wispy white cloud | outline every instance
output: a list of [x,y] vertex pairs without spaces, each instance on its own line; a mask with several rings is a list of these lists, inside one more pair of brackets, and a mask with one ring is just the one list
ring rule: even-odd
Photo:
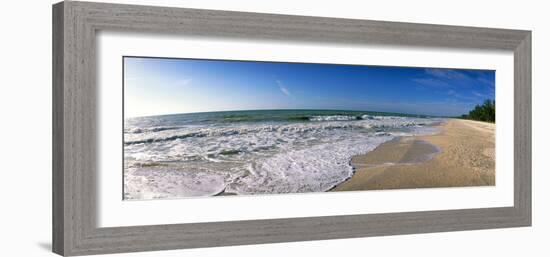
[[452,86],[449,84],[441,80],[432,78],[413,78],[412,81],[425,86],[437,88],[446,88]]
[[480,82],[488,85],[494,87],[494,80],[492,80],[482,77],[478,77],[477,80],[480,81]]
[[174,85],[179,86],[184,86],[192,82],[192,79],[188,78],[184,79],[178,80],[175,82],[174,81]]
[[446,79],[464,79],[468,78],[468,76],[458,71],[449,69],[425,69],[425,72],[429,75],[439,78]]
[[472,94],[477,97],[482,98],[489,98],[494,97],[494,93],[482,93],[475,91],[473,91]]
[[460,97],[461,95],[456,92],[457,91],[450,89],[452,90],[448,90],[447,93],[447,94],[451,96]]
[[[450,69],[444,69],[428,68],[424,70],[424,76],[410,79],[420,86],[425,88],[429,88],[433,90],[437,90],[441,93],[445,93],[450,96],[470,100],[478,98],[489,98],[494,97],[494,80],[489,78],[486,72],[483,72],[474,70],[462,71]],[[486,85],[489,87],[484,87],[478,88],[483,91],[472,92],[466,91],[479,86]],[[482,92],[488,90],[489,92],[486,93]]]
[[276,81],[276,82],[280,90],[284,95],[289,96],[291,95],[290,91],[285,87],[281,81],[277,80]]

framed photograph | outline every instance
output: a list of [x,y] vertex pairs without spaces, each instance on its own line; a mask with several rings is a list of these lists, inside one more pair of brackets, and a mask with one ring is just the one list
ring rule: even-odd
[[358,20],[67,1],[53,5],[53,251],[63,256],[219,246],[529,226],[531,222],[531,31]]

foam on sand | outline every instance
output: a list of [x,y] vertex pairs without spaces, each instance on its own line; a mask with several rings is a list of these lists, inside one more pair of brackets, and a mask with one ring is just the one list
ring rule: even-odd
[[350,163],[351,157],[372,151],[381,144],[396,137],[434,132],[427,125],[439,121],[434,119],[407,117],[357,116],[328,115],[317,119],[313,114],[311,120],[276,122],[269,121],[259,122],[221,122],[203,125],[170,123],[147,120],[135,127],[129,126],[126,131],[124,148],[125,162],[124,185],[125,199],[148,199],[189,197],[218,195],[223,192],[237,194],[298,193],[327,191],[346,180],[353,174],[353,168]]

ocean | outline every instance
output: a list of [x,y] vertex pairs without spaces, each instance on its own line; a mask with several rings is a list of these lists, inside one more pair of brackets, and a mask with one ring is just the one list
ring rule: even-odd
[[351,177],[354,171],[350,161],[353,156],[367,153],[383,143],[400,136],[405,136],[436,133],[435,125],[444,119],[421,116],[360,111],[315,110],[253,110],[179,114],[132,118],[124,119],[124,200],[131,200],[210,196],[234,194],[239,195],[287,193],[326,192]]

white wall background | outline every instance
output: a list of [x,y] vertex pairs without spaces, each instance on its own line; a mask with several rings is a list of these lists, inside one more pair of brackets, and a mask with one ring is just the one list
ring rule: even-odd
[[[550,166],[546,163],[549,141],[549,121],[546,110],[550,110],[550,78],[547,71],[550,67],[550,26],[548,22],[548,7],[545,1],[502,1],[490,0],[484,1],[390,0],[380,1],[340,0],[336,1],[294,0],[261,1],[245,0],[208,0],[178,1],[126,0],[135,3],[151,3],[198,8],[366,19],[458,25],[525,29],[533,30],[533,227],[508,229],[427,234],[260,245],[124,254],[116,256],[292,256],[390,256],[550,256],[550,251],[547,244],[550,237]],[[55,1],[28,0],[24,1],[8,1],[2,4],[0,16],[1,31],[0,120],[0,164],[0,189],[2,200],[0,211],[0,256],[55,256],[50,251],[51,239],[51,5]]]

